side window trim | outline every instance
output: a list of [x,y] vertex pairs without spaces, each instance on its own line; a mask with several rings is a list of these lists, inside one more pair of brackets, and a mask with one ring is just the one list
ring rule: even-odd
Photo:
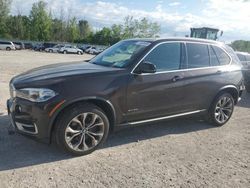
[[[185,56],[184,60],[185,59],[184,63],[187,63],[187,67],[186,69],[182,69],[170,71],[165,71],[153,73],[144,73],[139,75],[153,75],[158,73],[158,74],[162,73],[175,72],[185,71],[192,70],[197,70],[210,68],[219,67],[227,66],[232,64],[232,58],[226,50],[220,46],[216,44],[210,44],[201,42],[185,41],[165,41],[167,42],[163,42],[159,43],[156,45],[145,54],[134,67],[130,73],[133,74],[137,75],[137,73],[134,73],[134,71],[145,58],[146,56],[158,46],[162,44],[169,43],[180,43],[184,46]],[[215,46],[221,49],[227,54],[230,59],[230,60],[229,64],[225,65],[213,66],[197,68],[188,68],[187,52],[187,48],[186,43],[195,43],[208,45]]]

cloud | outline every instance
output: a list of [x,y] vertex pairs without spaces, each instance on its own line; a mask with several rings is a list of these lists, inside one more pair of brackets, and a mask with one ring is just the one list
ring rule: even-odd
[[[115,23],[122,23],[124,17],[130,15],[137,19],[145,17],[160,24],[162,29],[161,36],[172,35],[183,36],[190,33],[190,27],[203,27],[205,26],[218,28],[224,31],[224,36],[225,40],[232,40],[241,38],[250,40],[250,28],[249,24],[250,16],[250,1],[240,0],[217,0],[201,1],[203,4],[203,9],[191,12],[182,12],[178,9],[172,10],[168,7],[163,7],[163,1],[157,1],[155,8],[147,11],[141,8],[129,8],[123,4],[104,1],[97,1],[84,3],[80,0],[45,0],[48,4],[48,8],[54,17],[59,17],[62,8],[64,17],[65,19],[69,15],[74,16],[80,19],[86,19],[90,21],[94,28],[98,28],[105,26],[109,26]],[[33,3],[39,0],[13,0],[13,3],[11,11],[12,14],[16,14],[18,9],[23,14],[28,14],[31,8]],[[168,5],[171,6],[177,6],[181,4],[177,1],[174,1]],[[195,5],[186,3],[186,7]]]
[[173,2],[168,4],[170,6],[178,6],[182,4],[179,2]]
[[250,39],[250,27],[248,23],[249,23],[250,17],[250,1],[242,0],[219,0],[221,1],[213,0],[208,0],[210,1],[206,4],[207,8],[202,11],[202,16],[206,18],[207,22],[209,24],[219,28],[222,30],[224,30],[224,34],[227,35],[233,34],[234,38],[238,38],[242,37]]

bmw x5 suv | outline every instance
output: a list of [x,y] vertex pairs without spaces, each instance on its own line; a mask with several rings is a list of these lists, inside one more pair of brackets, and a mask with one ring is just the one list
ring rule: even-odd
[[215,126],[220,126],[226,123],[232,115],[235,105],[240,98],[244,88],[241,67],[238,58],[230,47],[218,42],[197,39],[183,38],[170,38],[166,39],[132,39],[119,42],[87,62],[63,63],[46,66],[31,70],[13,78],[10,82],[10,91],[11,97],[7,102],[8,111],[11,121],[17,132],[48,142],[54,140],[65,150],[76,155],[82,155],[90,153],[100,146],[106,139],[110,131],[117,127],[129,125],[134,125],[190,115],[200,114]]

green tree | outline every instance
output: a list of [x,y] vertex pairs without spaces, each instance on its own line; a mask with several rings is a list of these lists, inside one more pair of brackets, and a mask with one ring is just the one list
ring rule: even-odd
[[57,19],[53,19],[52,21],[51,32],[51,40],[56,41],[66,41],[66,37],[65,37],[67,32],[66,31],[66,25],[64,21],[56,18]]
[[122,26],[120,23],[119,25],[115,24],[111,26],[112,34],[111,40],[111,44],[112,44],[116,43],[122,39]]
[[32,27],[31,28],[31,39],[41,41],[46,41],[50,40],[51,28],[52,23],[51,18],[46,9],[47,5],[44,1],[40,1],[38,2],[33,4],[32,9],[30,13],[30,19]]
[[90,26],[88,21],[86,20],[79,20],[78,24],[79,30],[79,34],[80,40],[84,40],[85,39],[89,36],[92,31],[91,26]]
[[71,20],[70,18],[67,28],[67,35],[68,33],[67,41],[72,42],[73,42],[79,39],[79,29],[77,24],[77,20],[74,16]]
[[124,21],[123,30],[123,38],[135,38],[133,37],[141,38],[158,37],[158,35],[160,31],[160,26],[158,23],[149,21],[148,19],[144,18],[140,19],[142,20],[134,19],[133,17],[129,16],[127,16]]
[[16,16],[9,16],[7,21],[8,23],[8,32],[10,36],[11,34],[11,38],[16,39],[26,39],[26,40],[30,38],[30,22],[28,17],[27,16],[23,16],[20,15]]
[[123,33],[122,38],[124,39],[128,38],[132,38],[135,37],[135,34],[137,30],[136,22],[132,16],[127,16],[126,18],[125,16],[123,27]]
[[250,54],[250,41],[238,40],[233,42],[232,41],[231,45],[234,50],[238,51],[249,52]]
[[0,0],[0,37],[3,38],[7,37],[8,39],[9,35],[7,32],[8,30],[7,27],[7,20],[10,9],[11,4],[11,0]]

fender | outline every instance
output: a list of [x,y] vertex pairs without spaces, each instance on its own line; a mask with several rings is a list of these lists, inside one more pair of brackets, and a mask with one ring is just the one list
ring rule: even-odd
[[113,115],[114,119],[114,122],[116,122],[116,111],[113,105],[110,101],[100,97],[92,96],[88,96],[90,97],[85,97],[77,98],[77,99],[66,102],[58,109],[56,111],[52,117],[50,122],[49,124],[48,135],[51,135],[51,131],[53,127],[55,121],[58,116],[62,111],[63,110],[73,104],[78,102],[90,100],[98,100],[104,102],[109,105],[109,106],[112,110]]
[[239,92],[238,88],[234,85],[225,85],[227,86],[222,86],[224,87],[220,88],[218,92],[214,97],[216,97],[216,95],[219,95],[217,94],[224,90],[231,89],[235,91],[237,95],[238,96],[232,96],[237,99],[235,99],[236,104],[239,96]]

